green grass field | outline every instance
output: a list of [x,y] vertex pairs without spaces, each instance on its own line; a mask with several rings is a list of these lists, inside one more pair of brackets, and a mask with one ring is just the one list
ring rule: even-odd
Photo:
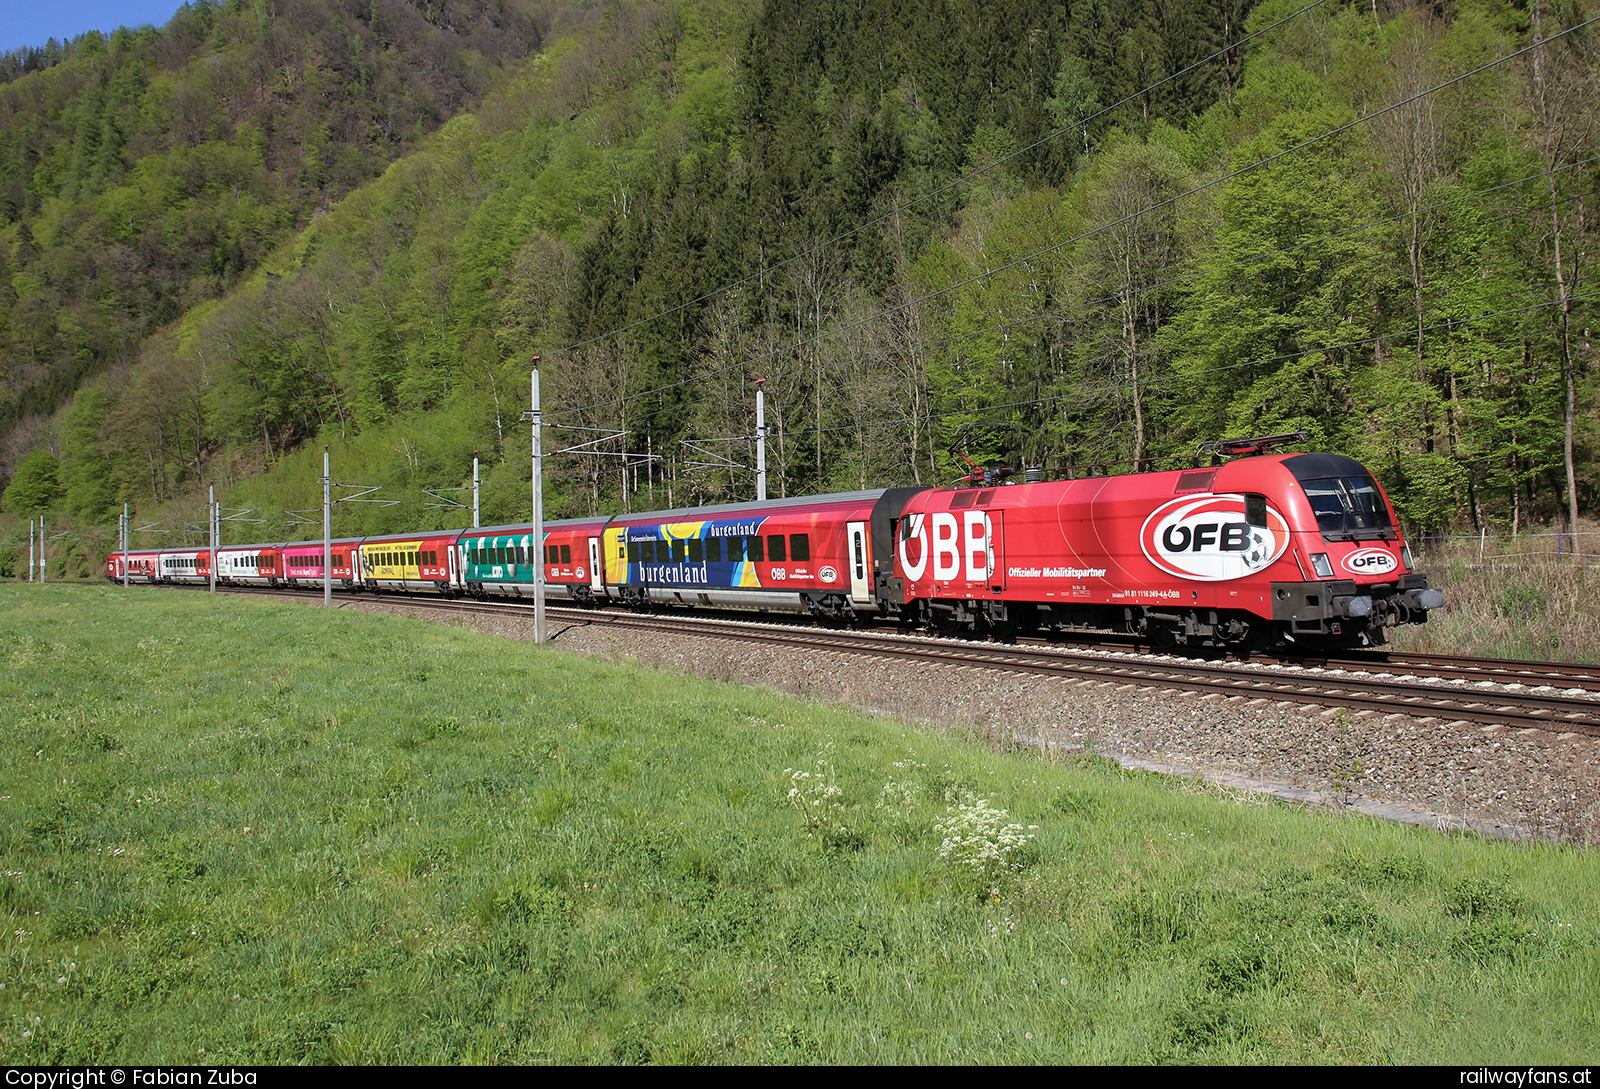
[[1127,774],[1093,757],[1065,765],[759,691],[619,666],[429,623],[170,590],[0,586],[0,913],[0,1063],[567,1062],[1299,1062],[1529,1064],[1591,1062],[1600,1043],[1600,860],[1576,848],[1491,842],[1229,798],[1197,785]]

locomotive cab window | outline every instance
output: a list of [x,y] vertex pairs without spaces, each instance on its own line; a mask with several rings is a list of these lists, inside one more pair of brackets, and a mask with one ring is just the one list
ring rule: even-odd
[[1383,536],[1392,532],[1393,528],[1386,505],[1374,482],[1368,476],[1301,480],[1324,538],[1344,537],[1348,539]]

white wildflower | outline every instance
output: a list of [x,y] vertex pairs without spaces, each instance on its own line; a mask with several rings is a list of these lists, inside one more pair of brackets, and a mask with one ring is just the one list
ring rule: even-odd
[[940,859],[980,875],[998,872],[1010,867],[1009,856],[1034,838],[1033,832],[1037,827],[1003,823],[1008,816],[1008,811],[992,807],[986,799],[966,795],[953,801],[944,819],[935,823],[935,831],[943,837],[939,853]]

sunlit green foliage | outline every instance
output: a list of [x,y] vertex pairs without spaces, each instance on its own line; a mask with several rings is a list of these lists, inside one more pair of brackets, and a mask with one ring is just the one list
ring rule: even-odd
[[[537,55],[504,67],[481,101],[426,135],[406,136],[403,157],[340,199],[304,180],[329,169],[342,129],[306,127],[291,176],[275,171],[277,130],[262,124],[132,163],[114,192],[136,224],[190,191],[227,195],[258,243],[221,298],[188,297],[117,343],[138,360],[108,376],[61,449],[71,509],[90,519],[129,496],[173,526],[203,480],[229,484],[282,465],[230,503],[271,511],[315,506],[289,455],[328,441],[386,481],[403,504],[342,515],[349,527],[392,529],[423,508],[422,488],[461,487],[473,448],[509,498],[526,478],[528,360],[539,353],[549,419],[628,435],[550,460],[551,515],[750,497],[749,469],[708,466],[682,442],[734,438],[716,449],[749,466],[753,382],[765,380],[774,494],[948,480],[966,467],[950,447],[967,424],[997,424],[963,440],[966,454],[985,464],[1097,465],[1189,456],[1206,439],[1298,429],[1373,466],[1413,530],[1524,525],[1594,509],[1600,486],[1600,381],[1591,364],[1589,273],[1600,73],[1588,29],[1430,94],[1430,89],[1528,43],[1528,15],[1477,1],[1450,9],[1333,3],[1290,19],[1223,59],[1174,75],[1239,36],[1295,14],[1295,0],[1250,5],[817,3],[792,0],[619,0],[597,8],[556,8]],[[61,196],[8,229],[13,358],[39,352],[46,323],[28,316],[51,284],[81,282],[83,220]],[[89,129],[39,158],[33,174],[61,191],[93,180],[105,141]],[[70,307],[50,312],[49,352],[87,361],[106,360],[101,326]],[[69,422],[32,415],[12,433],[17,450],[62,438]],[[1547,38],[1580,21],[1576,10],[1539,8]],[[1564,467],[1570,416],[1575,490]],[[275,521],[262,537],[305,532]]]

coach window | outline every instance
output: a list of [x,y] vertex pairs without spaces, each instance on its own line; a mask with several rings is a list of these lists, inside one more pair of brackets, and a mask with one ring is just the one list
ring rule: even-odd
[[685,561],[686,557],[686,550],[685,541],[681,539],[675,539],[670,542],[670,550],[672,562],[681,563]]
[[546,559],[548,564],[560,564],[560,550],[558,545],[550,544],[546,546]]
[[722,559],[721,538],[709,538],[704,540],[705,560],[711,562],[720,562]]
[[808,534],[794,534],[790,536],[790,545],[791,559],[796,562],[804,562],[810,559]]
[[746,558],[752,562],[764,562],[765,552],[763,539],[758,536],[753,536],[746,539]]
[[696,563],[702,562],[704,558],[704,550],[703,541],[699,538],[692,538],[687,541],[687,553],[689,562]]
[[786,543],[783,535],[773,535],[768,538],[769,558],[772,562],[786,562]]
[[563,564],[569,564],[572,562],[570,545],[561,545],[560,550],[561,558],[560,562]]
[[641,563],[640,546],[639,542],[629,541],[626,545],[626,557],[629,563]]

